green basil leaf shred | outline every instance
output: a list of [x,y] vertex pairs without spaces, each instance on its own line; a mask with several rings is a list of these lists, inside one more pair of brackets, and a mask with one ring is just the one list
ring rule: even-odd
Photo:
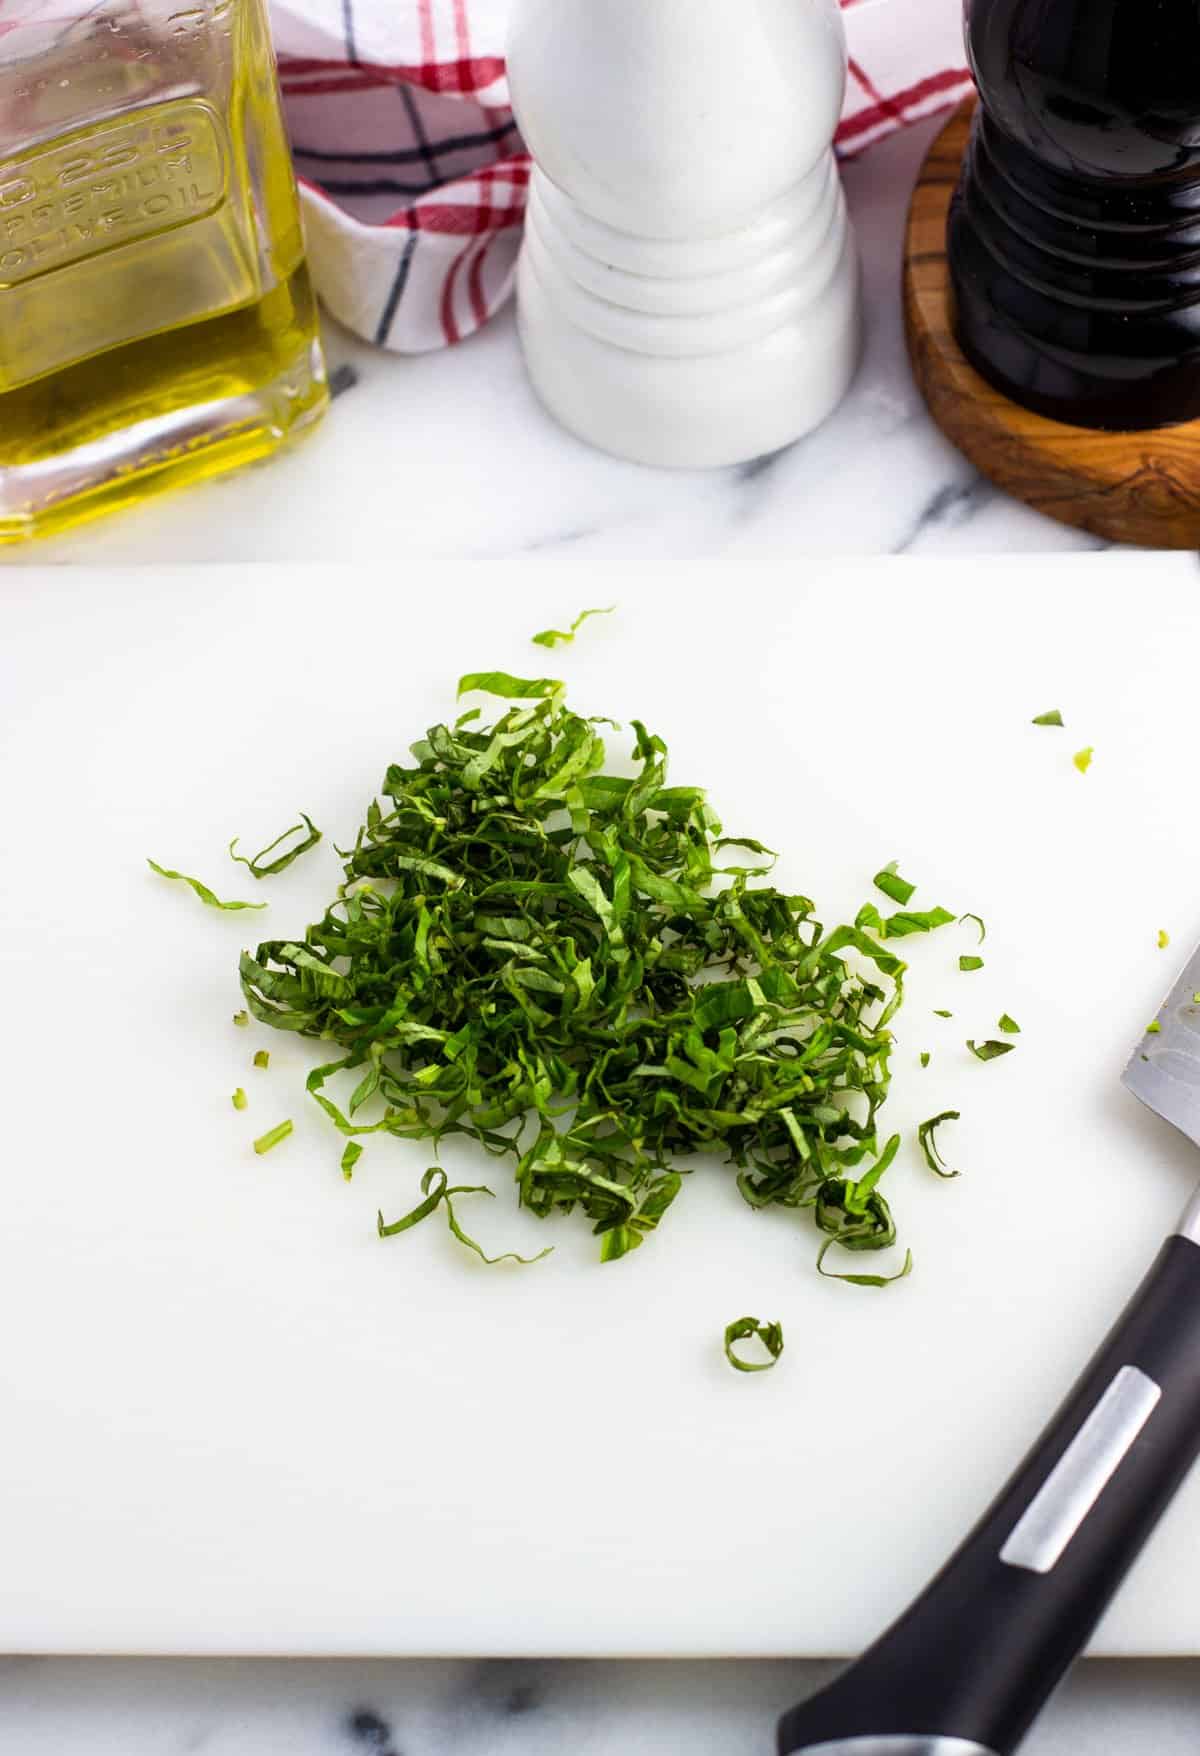
[[266,902],[258,903],[238,900],[224,901],[219,900],[213,891],[201,881],[176,870],[165,868],[149,858],[146,862],[154,872],[168,880],[179,881],[187,884],[205,905],[223,911],[258,910],[267,907]]
[[255,1153],[261,1155],[271,1150],[283,1140],[290,1136],[293,1131],[293,1121],[288,1118],[254,1141],[253,1145]]
[[855,1272],[837,1272],[824,1268],[823,1263],[827,1253],[837,1240],[829,1239],[822,1246],[819,1252],[816,1265],[819,1273],[828,1278],[832,1278],[860,1287],[884,1288],[908,1277],[913,1270],[913,1259],[911,1250],[907,1250],[902,1267],[891,1275],[883,1275]]
[[425,1171],[421,1184],[423,1199],[410,1213],[389,1224],[385,1222],[381,1211],[377,1216],[378,1235],[382,1238],[392,1237],[411,1228],[433,1214],[440,1206],[444,1206],[449,1229],[455,1238],[489,1266],[508,1261],[529,1266],[552,1253],[553,1245],[533,1257],[524,1257],[512,1252],[489,1257],[479,1244],[464,1231],[456,1220],[452,1197],[479,1193],[492,1197],[494,1192],[486,1186],[463,1186],[449,1187],[446,1173],[437,1165]]
[[[322,832],[315,827],[306,813],[300,812],[301,822],[289,827],[252,858],[235,852],[239,836],[230,841],[228,851],[231,859],[246,866],[253,877],[258,880],[284,872],[298,857],[322,841]],[[266,858],[291,837],[297,835],[303,837],[297,844],[268,862]]]
[[499,671],[466,674],[459,679],[458,696],[476,691],[495,695],[504,699],[517,700],[560,699],[565,692],[565,684],[560,680],[543,678],[535,679],[524,679]]
[[534,644],[551,649],[561,645],[573,644],[576,634],[585,621],[593,617],[613,614],[615,606],[604,608],[596,608],[586,609],[579,614],[570,625],[568,630],[547,629],[531,637]]
[[945,1111],[918,1125],[918,1141],[929,1169],[941,1178],[948,1180],[957,1177],[962,1173],[948,1166],[938,1147],[935,1137],[937,1128],[943,1123],[960,1119],[960,1111]]
[[947,925],[954,924],[956,916],[940,907],[927,911],[902,911],[886,917],[883,922],[884,938],[893,939],[933,931]]
[[[756,1318],[747,1316],[738,1319],[726,1326],[724,1333],[724,1352],[729,1364],[741,1373],[750,1374],[772,1369],[778,1362],[784,1348],[783,1326],[776,1321],[763,1322]],[[769,1357],[761,1360],[747,1360],[736,1352],[735,1343],[752,1338],[758,1338]]]
[[898,903],[903,909],[915,894],[916,886],[899,875],[896,862],[892,862],[875,875],[873,882],[876,887],[892,901]]
[[1060,710],[1055,709],[1034,717],[1032,722],[1035,726],[1050,727],[1062,727],[1064,723]]
[[974,1040],[968,1039],[966,1046],[975,1057],[982,1061],[989,1061],[1012,1052],[1015,1046],[1011,1043],[1004,1043],[994,1040],[988,1040],[977,1044]]

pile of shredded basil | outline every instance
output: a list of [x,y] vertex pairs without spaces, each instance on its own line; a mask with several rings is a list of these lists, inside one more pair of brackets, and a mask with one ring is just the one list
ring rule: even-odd
[[[604,722],[571,712],[561,682],[485,672],[463,678],[459,692],[484,691],[512,703],[490,727],[475,709],[413,746],[411,766],[392,765],[345,862],[340,895],[301,939],[268,941],[240,960],[245,1003],[261,1022],[335,1044],[339,1055],[309,1075],[309,1090],[343,1134],[437,1141],[461,1133],[512,1164],[520,1203],[540,1216],[579,1209],[592,1223],[605,1261],[637,1248],[671,1208],[692,1155],[718,1153],[736,1168],[738,1188],[751,1206],[808,1209],[829,1246],[872,1252],[892,1244],[896,1227],[877,1182],[896,1152],[898,1137],[881,1144],[875,1123],[889,1086],[890,1021],[900,1002],[904,966],[887,942],[953,920],[944,910],[884,918],[869,904],[855,924],[824,929],[810,900],[759,881],[770,871],[769,851],[753,840],[727,841],[700,788],[668,785],[666,745],[635,720],[634,778],[605,774]],[[358,1077],[343,1110],[325,1087],[343,1069]],[[352,1141],[343,1161],[348,1174],[359,1154]]]

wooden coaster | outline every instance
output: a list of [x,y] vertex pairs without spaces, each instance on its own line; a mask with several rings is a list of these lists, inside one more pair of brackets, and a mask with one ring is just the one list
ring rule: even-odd
[[1116,435],[1059,423],[1019,407],[989,385],[965,359],[952,334],[946,240],[948,211],[968,137],[974,99],[959,109],[936,139],[924,163],[910,209],[905,249],[904,292],[907,344],[918,385],[938,426],[984,476],[1045,515],[1115,542],[1174,549],[1200,549],[1200,421],[1149,432]]

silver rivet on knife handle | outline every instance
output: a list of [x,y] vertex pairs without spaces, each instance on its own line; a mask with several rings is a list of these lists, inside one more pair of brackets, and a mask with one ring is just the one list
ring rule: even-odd
[[1146,1424],[1161,1397],[1161,1387],[1137,1367],[1126,1365],[1118,1370],[1107,1389],[1014,1528],[1000,1552],[1001,1562],[1044,1575],[1052,1570],[1086,1520],[1103,1491]]

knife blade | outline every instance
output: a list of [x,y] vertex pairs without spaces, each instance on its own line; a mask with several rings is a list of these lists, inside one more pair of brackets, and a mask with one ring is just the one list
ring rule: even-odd
[[1122,1075],[1122,1084],[1145,1105],[1200,1146],[1200,948],[1184,966],[1151,1023],[1132,1052]]
[[[865,1654],[818,1694],[780,1719],[777,1749],[784,1756],[1011,1756],[1088,1638],[1200,1451],[1200,1187],[1145,1278],[1059,1411],[972,1531],[921,1595]],[[1132,1095],[1200,1147],[1200,947],[1184,966],[1149,1029],[1144,1028],[1121,1076]]]

